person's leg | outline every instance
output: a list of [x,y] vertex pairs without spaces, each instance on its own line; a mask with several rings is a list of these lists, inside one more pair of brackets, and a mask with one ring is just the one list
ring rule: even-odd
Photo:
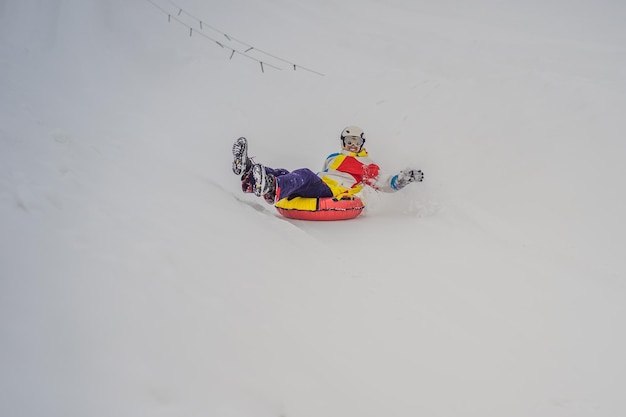
[[332,191],[316,174],[309,169],[305,168],[292,171],[279,176],[274,176],[269,172],[277,172],[272,169],[266,169],[262,164],[255,164],[252,168],[251,182],[254,194],[258,196],[263,196],[268,203],[272,204],[283,198],[300,196],[310,198],[329,197],[333,196]]
[[[233,158],[232,169],[234,174],[241,175],[241,188],[244,193],[253,193],[254,180],[252,176],[252,168],[254,164],[248,156],[248,140],[244,137],[239,137],[234,143],[232,148]],[[288,174],[290,171],[280,168],[276,169],[265,167],[266,172],[271,175],[276,177]]]
[[[252,166],[248,171],[242,175],[242,191],[245,193],[253,193],[254,183],[254,179],[252,173]],[[275,177],[279,177],[290,173],[289,171],[281,168],[276,168],[264,167],[266,174],[271,175]]]
[[332,197],[333,195],[330,189],[314,172],[307,168],[301,168],[276,178],[276,184],[275,201],[288,197],[297,196],[309,198],[328,197]]

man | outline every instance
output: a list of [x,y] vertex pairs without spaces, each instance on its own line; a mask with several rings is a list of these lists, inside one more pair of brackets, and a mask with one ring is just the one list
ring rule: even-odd
[[268,203],[273,204],[281,199],[294,197],[315,198],[332,197],[339,198],[356,194],[366,185],[383,192],[396,192],[410,183],[423,181],[423,174],[421,170],[411,169],[404,170],[394,175],[382,176],[378,165],[371,160],[364,146],[365,135],[362,129],[356,126],[347,126],[341,133],[341,152],[329,155],[324,164],[323,170],[316,174],[308,168],[302,168],[290,172],[284,169],[276,169],[253,163],[247,156],[248,142],[243,137],[236,140],[233,146],[233,172],[241,176],[243,192],[252,192],[257,196],[263,196]]

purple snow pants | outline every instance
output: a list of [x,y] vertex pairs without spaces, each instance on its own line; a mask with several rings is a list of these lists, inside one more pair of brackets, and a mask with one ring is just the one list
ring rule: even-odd
[[307,168],[298,169],[290,172],[284,169],[276,169],[265,167],[267,173],[276,177],[277,185],[277,191],[280,190],[277,199],[299,197],[311,198],[326,197],[332,197],[333,194],[330,188],[313,172]]

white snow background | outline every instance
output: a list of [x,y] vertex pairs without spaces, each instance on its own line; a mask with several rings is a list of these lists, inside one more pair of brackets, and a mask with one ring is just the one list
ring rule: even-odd
[[[213,417],[461,417],[626,416],[626,221],[626,143],[626,3],[618,0],[385,0],[232,0],[219,2],[195,0],[0,0],[0,415],[8,417],[208,416]],[[411,166],[425,171],[425,181],[396,194],[366,193],[367,210],[358,220],[340,222],[300,222],[283,219],[261,199],[241,193],[238,177],[231,173],[231,145],[238,136],[247,136],[255,160],[275,167],[320,169],[326,155],[339,150],[339,132],[350,123],[365,128],[369,153],[388,172]]]

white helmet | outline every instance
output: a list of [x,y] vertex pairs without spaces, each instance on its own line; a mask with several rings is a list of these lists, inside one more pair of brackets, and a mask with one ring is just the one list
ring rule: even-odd
[[365,142],[365,135],[362,129],[356,126],[349,126],[344,128],[341,134],[342,145],[345,149],[346,145],[346,138],[358,138],[359,151],[362,149]]
[[342,142],[346,137],[352,136],[353,137],[359,137],[363,139],[364,142],[365,140],[365,136],[364,132],[360,127],[354,126],[349,126],[345,128],[344,128],[341,134],[341,138]]

